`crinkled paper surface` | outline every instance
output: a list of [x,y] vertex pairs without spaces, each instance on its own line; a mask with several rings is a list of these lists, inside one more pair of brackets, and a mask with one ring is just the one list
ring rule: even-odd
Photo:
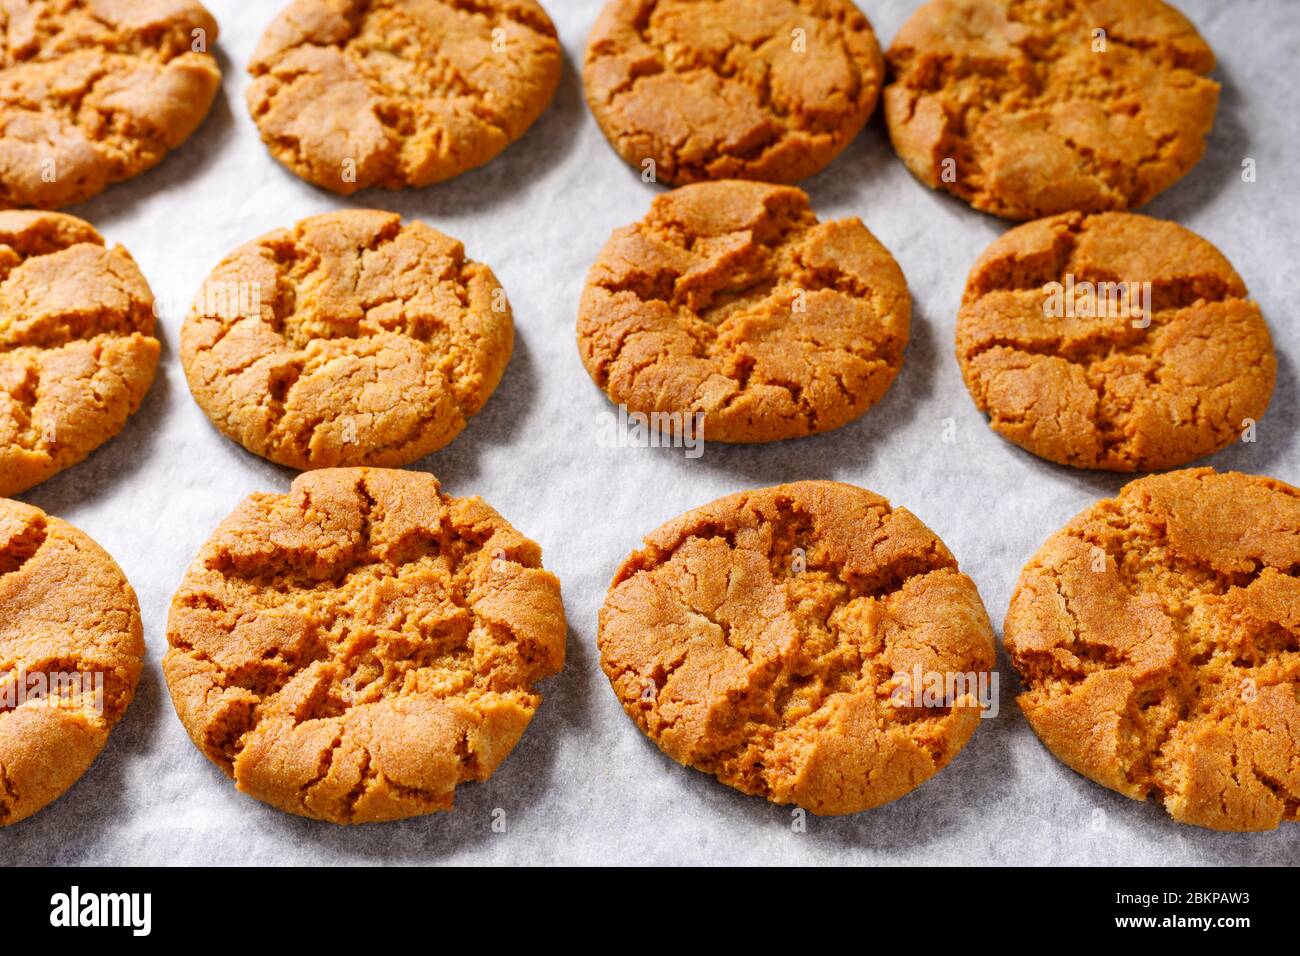
[[[1015,681],[1003,654],[1001,707],[947,770],[893,805],[850,817],[807,820],[806,832],[793,832],[791,809],[741,795],[662,756],[623,713],[599,668],[595,618],[615,568],[645,533],[682,511],[735,490],[810,477],[860,483],[913,511],[941,535],[976,581],[998,630],[1020,567],[1052,531],[1096,499],[1116,492],[1125,478],[1053,467],[991,433],[963,387],[953,353],[955,316],[967,271],[979,252],[1009,225],[921,186],[894,156],[879,114],[829,169],[804,183],[822,219],[858,215],[900,260],[914,299],[913,333],[901,375],[883,401],[855,423],[823,436],[764,446],[708,445],[698,460],[671,449],[601,448],[599,424],[612,408],[583,371],[575,344],[576,307],[587,269],[612,229],[639,219],[656,191],[610,150],[583,102],[579,76],[583,44],[600,0],[544,0],[560,31],[568,62],[555,104],[523,139],[483,169],[426,190],[338,197],[306,185],[270,159],[244,106],[245,64],[280,0],[206,0],[220,22],[224,88],[201,131],[156,169],[71,210],[132,251],[163,304],[160,378],[126,431],[87,460],[22,497],[86,530],[120,562],[140,596],[149,651],[137,698],[93,768],[60,800],[20,825],[0,830],[0,860],[9,863],[253,864],[524,863],[1288,864],[1300,862],[1300,825],[1261,834],[1219,834],[1174,824],[1157,805],[1134,803],[1071,772],[1044,750],[1014,705]],[[293,474],[249,454],[214,431],[189,395],[176,350],[187,304],[205,275],[233,246],[272,229],[341,206],[375,206],[418,217],[463,240],[470,255],[491,265],[509,292],[518,330],[515,353],[500,389],[457,441],[413,466],[434,472],[452,495],[481,495],[544,549],[545,564],[561,577],[570,625],[567,668],[541,686],[546,699],[520,745],[489,783],[462,786],[453,813],[348,829],[292,817],[245,796],[192,746],[173,711],[160,671],[169,601],[194,555],[219,521],[249,492],[286,490]],[[1295,326],[1300,118],[1288,78],[1300,51],[1300,5],[1286,0],[1182,0],[1181,5],[1216,50],[1223,96],[1207,155],[1188,177],[1140,211],[1179,221],[1213,241],[1234,263],[1271,324],[1281,360],[1277,391],[1254,444],[1239,444],[1206,462],[1300,483],[1296,404],[1300,338]],[[887,45],[916,3],[864,0],[860,4]],[[1257,161],[1257,182],[1241,181],[1246,157]]]

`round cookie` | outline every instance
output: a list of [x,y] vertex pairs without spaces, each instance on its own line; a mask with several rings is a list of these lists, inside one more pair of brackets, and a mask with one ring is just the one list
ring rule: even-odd
[[615,231],[589,273],[580,308],[577,343],[590,376],[614,402],[646,416],[661,413],[702,416],[704,438],[725,442],[763,442],[828,431],[856,419],[884,395],[900,368],[909,332],[911,302],[903,274],[889,252],[856,218],[820,223],[810,208],[807,195],[798,189],[737,180],[686,186],[657,197],[642,222]]
[[131,702],[141,670],[144,644],[138,600],[118,565],[86,533],[27,504],[0,498],[0,826],[16,823],[48,805],[74,784],[91,765]]
[[561,77],[562,55],[553,23],[534,0],[294,0],[271,22],[249,65],[248,107],[272,155],[302,179],[344,195],[372,186],[387,188],[420,187],[451,178],[488,162],[525,133],[553,99]]
[[70,0],[6,2],[3,23],[6,42],[0,53],[0,208],[28,207],[55,208],[86,200],[110,185],[150,169],[189,137],[205,117],[221,84],[220,68],[210,50],[217,38],[217,23],[196,0]]
[[584,68],[585,97],[608,140],[626,161],[659,181],[678,184],[732,178],[792,183],[826,167],[860,131],[875,107],[884,78],[883,58],[868,19],[848,0],[723,0],[610,0],[589,35]]
[[195,560],[173,599],[163,668],[178,716],[198,748],[237,782],[238,789],[284,811],[337,823],[371,823],[450,809],[459,782],[487,780],[517,743],[541,701],[533,683],[562,669],[567,627],[557,578],[541,568],[541,551],[479,498],[451,498],[429,474],[381,469],[333,469],[301,475],[287,495],[253,494],[219,526]]
[[[980,685],[995,664],[994,639],[980,596],[942,542],[912,514],[861,488],[835,482],[808,481],[730,495],[678,517],[654,531],[617,571],[600,615],[598,640],[603,668],[629,717],[672,759],[715,776],[730,787],[824,815],[847,814],[882,805],[913,790],[947,764],[969,739],[981,717]],[[933,674],[946,678],[932,699],[923,695]]]
[[1300,491],[1274,479],[1200,468],[1147,477],[1127,484],[1115,499],[1097,502],[1052,536],[1023,569],[1005,621],[1006,647],[1025,687],[1018,703],[1043,743],[1068,766],[1092,780],[1138,801],[1156,797],[1175,820],[1222,831],[1266,830],[1300,818],[1300,530]]
[[1003,0],[931,0],[919,8],[898,33],[887,54],[891,79],[883,94],[886,121],[896,152],[922,182],[960,197],[979,210],[1014,219],[1031,219],[1070,210],[1089,212],[1129,209],[1143,204],[1186,174],[1201,159],[1217,106],[1219,85],[1206,76],[1216,64],[1213,52],[1182,13],[1159,0],[1029,0],[1011,5]]
[[283,465],[299,469],[360,465],[393,466],[405,465],[449,443],[481,408],[502,378],[513,347],[513,321],[503,289],[487,266],[467,259],[461,243],[418,221],[403,226],[397,214],[370,210],[350,210],[314,216],[243,245],[220,263],[205,282],[181,331],[181,357],[193,396],[216,426],[246,449]]
[[1179,225],[1128,213],[1067,213],[1019,226],[1000,237],[980,257],[969,276],[957,325],[957,355],[967,387],[995,431],[1031,452],[1058,464],[1125,472],[1163,469],[1181,465],[1230,445],[1266,410],[1274,387],[1277,365],[1268,328],[1239,275],[1214,245]]
[[121,430],[129,417],[138,410],[154,378],[160,350],[155,331],[154,301],[150,288],[129,253],[120,246],[107,247],[102,236],[85,221],[60,213],[0,210],[0,496],[17,495],[81,460]]

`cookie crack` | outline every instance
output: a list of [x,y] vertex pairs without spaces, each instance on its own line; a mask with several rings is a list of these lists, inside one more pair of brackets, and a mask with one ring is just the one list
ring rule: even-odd
[[17,572],[36,556],[47,540],[48,530],[47,524],[43,516],[34,516],[19,533],[10,535],[0,547],[0,577]]

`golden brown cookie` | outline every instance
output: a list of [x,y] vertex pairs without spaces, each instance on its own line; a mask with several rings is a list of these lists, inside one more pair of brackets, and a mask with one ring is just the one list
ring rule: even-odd
[[589,35],[584,70],[585,97],[608,140],[626,161],[659,181],[678,184],[732,178],[792,183],[824,168],[848,145],[872,114],[883,82],[884,62],[869,20],[847,0],[610,0]]
[[161,346],[155,338],[154,300],[150,288],[129,253],[119,245],[108,249],[102,236],[87,222],[62,213],[0,210],[0,496],[16,495],[83,459],[122,429],[129,416],[138,410],[154,378]]
[[205,282],[181,331],[181,357],[194,399],[223,433],[264,458],[299,469],[357,465],[392,466],[405,465],[449,443],[481,408],[500,381],[512,352],[514,322],[503,290],[488,266],[467,259],[461,243],[418,221],[403,226],[397,214],[370,210],[351,210],[315,216],[247,243],[223,260]]
[[553,24],[536,0],[293,0],[266,30],[248,68],[254,79],[247,92],[248,107],[272,155],[303,179],[343,195],[371,186],[387,188],[418,187],[445,180],[490,161],[526,131],[548,106],[558,87],[563,59]]
[[237,782],[238,789],[284,811],[338,823],[371,823],[450,809],[458,783],[487,780],[517,743],[542,699],[532,685],[562,669],[566,626],[558,579],[541,567],[541,551],[479,498],[449,498],[429,474],[383,469],[332,469],[299,476],[287,495],[253,494],[222,523],[197,557],[173,600],[163,667],[178,715],[198,748]]
[[20,821],[51,803],[76,782],[91,765],[129,705],[138,682],[144,646],[138,599],[117,564],[87,535],[63,521],[21,502],[0,499],[0,827]]
[[1237,272],[1212,244],[1179,225],[1128,213],[1067,213],[1020,226],[1004,234],[984,252],[969,275],[957,327],[957,354],[968,389],[996,432],[1035,454],[1059,464],[1116,471],[1157,470],[1181,465],[1230,445],[1266,411],[1274,387],[1277,364],[1268,327]]
[[1005,623],[1006,646],[1025,686],[1018,702],[1039,737],[1067,765],[1096,782],[1139,801],[1155,796],[1176,821],[1221,830],[1266,830],[1300,818],[1300,538],[1300,490],[1272,479],[1203,468],[1147,477],[1127,484],[1115,499],[1099,501],[1050,538],[1024,568]]
[[[895,800],[923,783],[951,760],[973,733],[981,716],[980,686],[994,666],[994,639],[980,596],[942,542],[912,514],[865,490],[836,482],[808,481],[730,495],[678,517],[654,531],[618,570],[601,613],[598,639],[603,667],[628,715],[672,759],[715,776],[737,790],[825,815],[855,813]],[[941,678],[931,699],[923,696],[934,675]]]
[[1216,111],[1219,85],[1206,76],[1216,64],[1213,52],[1182,13],[1158,0],[932,0],[919,8],[898,33],[887,55],[892,78],[884,93],[885,115],[895,150],[921,182],[963,198],[977,209],[1015,219],[1031,219],[1069,210],[1092,212],[1129,209],[1143,204],[1186,174],[1201,159]]
[[0,11],[0,31],[6,39],[0,54],[0,208],[26,207],[57,208],[87,199],[111,184],[147,171],[190,136],[206,116],[222,79],[212,48],[217,38],[217,23],[196,0],[8,0]]
[[807,195],[799,189],[737,180],[683,187],[657,197],[642,222],[615,231],[588,275],[578,322],[578,347],[589,374],[612,400],[633,412],[702,415],[704,439],[726,442],[769,441],[827,431],[853,421],[884,395],[900,368],[909,331],[910,299],[903,274],[889,252],[856,218],[820,223],[810,208]]

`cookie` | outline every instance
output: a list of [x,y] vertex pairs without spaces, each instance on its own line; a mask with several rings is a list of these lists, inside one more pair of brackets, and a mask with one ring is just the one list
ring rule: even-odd
[[1182,13],[1157,0],[929,0],[903,25],[887,54],[891,78],[883,96],[886,121],[897,153],[921,182],[960,197],[979,210],[1014,219],[1028,220],[1071,210],[1095,212],[1137,208],[1184,176],[1200,160],[1216,113],[1219,85],[1206,76],[1216,65],[1213,52]]
[[722,0],[610,0],[589,35],[584,67],[585,96],[602,130],[618,154],[648,177],[675,184],[734,178],[793,183],[826,167],[860,131],[875,107],[884,78],[883,58],[868,19],[848,0]]
[[1219,830],[1266,830],[1300,818],[1300,539],[1300,490],[1273,479],[1201,468],[1147,477],[1127,484],[1115,499],[1098,501],[1049,539],[1023,570],[1005,622],[1006,647],[1025,687],[1018,703],[1041,740],[1064,763],[1090,779],[1138,801],[1155,797],[1176,821]]
[[448,179],[488,162],[525,133],[553,99],[561,77],[562,55],[553,24],[537,2],[527,0],[293,0],[268,27],[249,65],[248,107],[272,155],[302,179],[343,195],[371,186],[393,189],[424,186]]
[[138,410],[154,378],[160,350],[155,331],[154,299],[149,287],[129,253],[120,246],[107,247],[102,236],[87,222],[61,213],[0,210],[0,496],[17,495],[81,460],[121,430],[129,417]]
[[1004,234],[984,252],[969,275],[957,326],[957,355],[967,387],[995,431],[1033,453],[1061,465],[1126,472],[1163,469],[1181,465],[1230,445],[1252,429],[1269,404],[1278,367],[1267,325],[1239,275],[1212,244],[1177,224],[1126,213],[1068,213],[1022,225]]
[[994,665],[994,639],[981,599],[944,544],[912,514],[861,488],[829,481],[807,481],[729,495],[670,521],[645,538],[644,547],[628,557],[615,575],[599,620],[600,662],[628,716],[673,760],[706,772],[737,790],[825,815],[847,814],[885,804],[913,790],[947,764],[967,741],[980,721],[980,692]]
[[532,685],[562,669],[566,626],[558,579],[541,567],[541,551],[479,498],[452,498],[430,474],[380,469],[330,469],[299,476],[288,494],[253,494],[217,528],[190,568],[172,602],[163,668],[178,715],[197,747],[235,781],[239,790],[282,810],[339,824],[397,819],[451,808],[458,783],[487,780],[517,743],[542,699]]
[[0,13],[0,29],[6,36],[0,55],[0,208],[29,207],[56,208],[89,199],[107,186],[151,169],[195,131],[209,110],[222,79],[212,48],[219,31],[209,11],[193,0],[13,0]]
[[461,243],[420,222],[403,225],[396,214],[370,210],[351,210],[314,216],[243,245],[220,263],[202,286],[181,332],[181,357],[193,396],[218,429],[256,454],[298,470],[338,466],[400,466],[447,445],[482,407],[503,376],[513,347],[513,321],[503,289],[488,266],[467,259]]
[[810,208],[807,195],[797,188],[738,181],[691,185],[656,197],[642,222],[616,230],[590,271],[580,305],[578,344],[585,368],[612,401],[638,413],[695,416],[706,439],[727,442],[764,442],[831,430],[854,420],[882,397],[899,371],[908,337],[911,305],[905,279],[893,257],[856,218],[820,223]]
[[131,702],[141,670],[144,644],[138,600],[119,567],[90,537],[71,525],[22,502],[0,499],[0,827],[19,822],[51,803],[74,784],[91,765]]

